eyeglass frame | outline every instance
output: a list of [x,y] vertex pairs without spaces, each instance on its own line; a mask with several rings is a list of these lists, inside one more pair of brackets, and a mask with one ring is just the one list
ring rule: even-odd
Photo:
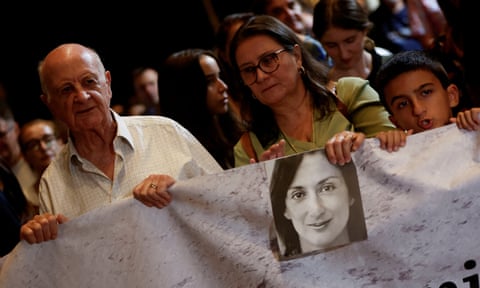
[[[242,80],[247,86],[252,85],[257,82],[258,76],[257,70],[259,69],[260,70],[264,73],[269,74],[273,73],[279,69],[280,63],[279,54],[283,52],[288,52],[292,50],[293,49],[286,48],[282,48],[267,54],[263,56],[258,60],[257,65],[255,65],[249,66],[240,70],[240,75],[242,79]],[[274,60],[276,64],[276,66],[273,70],[269,71],[268,72],[264,70],[261,65],[265,59],[268,59],[268,57],[273,57],[272,60]],[[252,73],[246,75],[255,75],[254,80],[249,83],[248,83],[244,80],[244,76],[242,76],[246,73]],[[255,68],[251,72],[247,72],[244,70],[248,69],[252,69]]]
[[56,135],[52,134],[45,134],[39,139],[34,138],[27,141],[21,145],[23,151],[38,151],[43,143],[47,149],[51,148],[54,144],[54,142],[58,140],[57,139]]

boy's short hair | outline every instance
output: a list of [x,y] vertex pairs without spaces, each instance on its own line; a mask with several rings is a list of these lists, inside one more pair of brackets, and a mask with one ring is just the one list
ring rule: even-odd
[[410,71],[423,70],[433,73],[440,82],[443,88],[446,88],[451,84],[447,73],[441,62],[437,60],[426,52],[422,50],[413,50],[409,51],[401,52],[395,54],[381,66],[376,76],[376,86],[381,102],[391,115],[391,110],[385,98],[384,92],[385,88],[393,79],[402,74]]

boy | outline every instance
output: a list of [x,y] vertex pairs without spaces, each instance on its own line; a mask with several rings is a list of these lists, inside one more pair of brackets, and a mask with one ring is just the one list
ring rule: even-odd
[[[390,114],[389,120],[399,129],[380,132],[375,136],[380,142],[380,148],[392,152],[406,145],[406,137],[413,134],[455,123],[459,128],[471,131],[480,129],[480,108],[474,108],[460,112],[454,117],[452,109],[459,104],[460,91],[456,85],[450,83],[447,73],[441,63],[437,61],[421,50],[412,50],[395,54],[381,66],[377,74],[375,86],[383,104]],[[326,143],[325,148],[328,157],[331,163],[342,165],[351,161],[351,153],[359,147],[365,138],[361,133],[346,137],[342,133],[338,133]],[[343,147],[353,147],[349,151]]]
[[[383,64],[377,74],[376,83],[380,99],[390,115],[390,120],[400,129],[404,131],[406,136],[454,123],[461,129],[472,130],[479,130],[479,120],[480,108],[474,108],[460,112],[454,117],[452,109],[458,105],[460,94],[459,88],[454,84],[450,83],[447,73],[441,63],[430,57],[425,52],[418,50],[413,50],[395,54],[390,60]],[[397,150],[401,145],[401,132],[395,131],[389,133],[379,133],[376,137],[380,139],[382,148]]]

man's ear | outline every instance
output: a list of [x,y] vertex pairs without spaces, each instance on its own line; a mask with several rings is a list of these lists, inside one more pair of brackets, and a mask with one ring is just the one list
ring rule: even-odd
[[450,84],[446,89],[449,100],[450,107],[452,108],[456,107],[459,103],[460,93],[458,86],[457,86],[454,84]]

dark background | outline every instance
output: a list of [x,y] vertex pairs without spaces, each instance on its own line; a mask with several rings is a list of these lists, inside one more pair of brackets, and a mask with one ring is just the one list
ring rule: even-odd
[[51,118],[50,114],[39,98],[41,92],[37,72],[37,64],[48,52],[61,43],[70,42],[77,42],[94,48],[101,56],[106,68],[112,72],[113,104],[120,103],[124,104],[131,93],[130,71],[137,65],[151,65],[158,67],[171,52],[186,48],[213,48],[215,19],[220,19],[228,13],[243,11],[248,7],[249,0],[210,0],[215,13],[213,20],[208,17],[204,4],[202,0],[143,2],[134,1],[124,5],[114,2],[114,6],[95,2],[76,2],[72,4],[55,5],[51,4],[8,4],[0,4],[0,79],[7,91],[7,99],[20,125],[34,118]]
[[[7,89],[7,97],[17,120],[21,124],[38,117],[51,118],[50,114],[39,98],[41,92],[37,72],[37,64],[48,52],[61,43],[76,42],[92,47],[101,55],[106,68],[112,72],[113,104],[125,104],[131,93],[130,73],[133,68],[140,65],[160,66],[164,59],[172,52],[187,48],[213,48],[215,24],[227,14],[246,11],[253,0],[169,0],[154,2],[131,1],[127,4],[94,2],[39,3],[29,3],[18,1],[14,3],[0,4],[0,81]],[[467,79],[479,96],[480,94],[480,53],[480,42],[476,36],[476,30],[468,29],[477,19],[475,1],[464,1],[461,20],[465,21],[465,61],[467,70]],[[214,17],[209,17],[204,3],[211,4]],[[478,100],[480,106],[480,96]]]

